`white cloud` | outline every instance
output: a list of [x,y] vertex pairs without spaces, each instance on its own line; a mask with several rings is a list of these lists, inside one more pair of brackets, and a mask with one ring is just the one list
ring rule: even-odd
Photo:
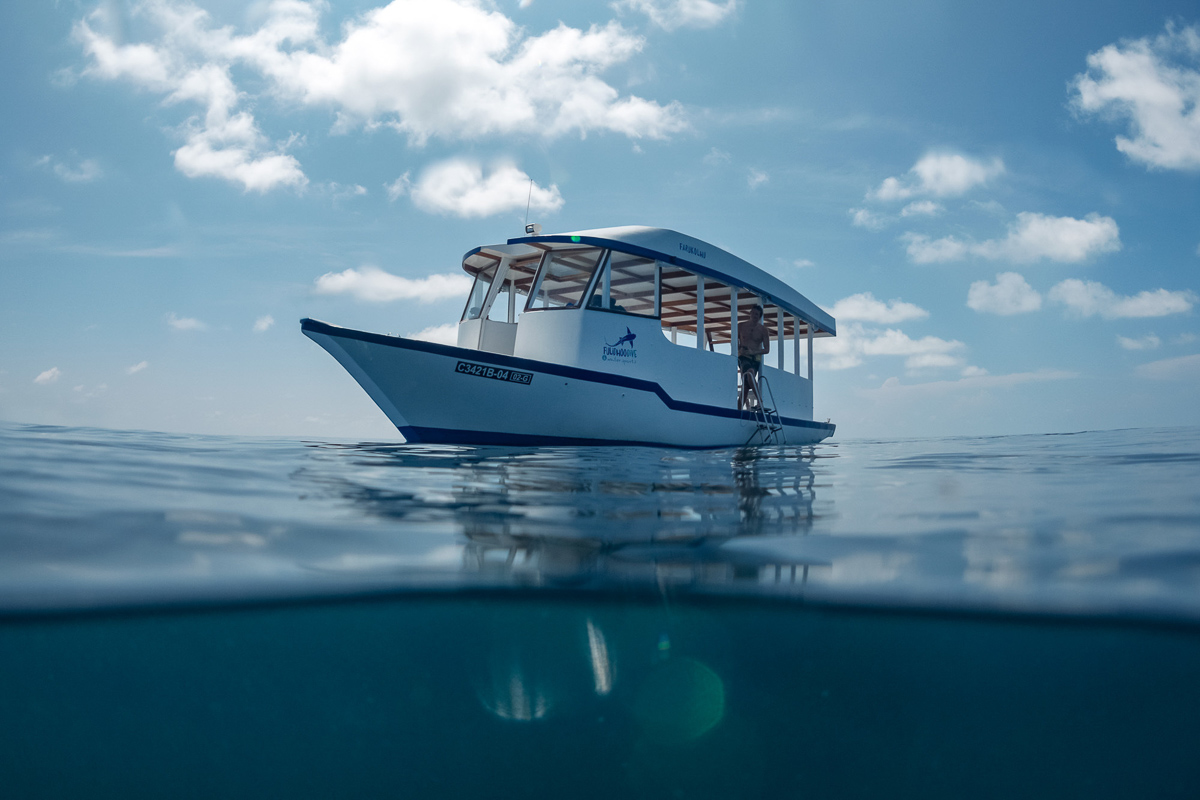
[[143,361],[131,366],[126,369],[126,374],[133,375],[145,370],[150,364],[146,361]]
[[731,160],[731,155],[727,152],[721,150],[714,146],[703,158],[702,162],[710,166],[716,166],[727,163]]
[[55,366],[35,376],[34,383],[40,385],[47,385],[55,382],[61,377],[62,373],[60,369]]
[[835,370],[847,369],[860,365],[865,357],[876,356],[901,356],[906,358],[906,367],[911,370],[934,367],[962,366],[962,359],[954,354],[966,348],[962,342],[929,336],[916,340],[912,339],[900,330],[888,329],[883,331],[866,329],[859,322],[844,326],[839,326],[838,337],[814,339],[814,352],[819,355],[825,368]]
[[1087,56],[1088,71],[1075,78],[1073,103],[1079,111],[1129,121],[1129,136],[1118,136],[1115,141],[1118,149],[1132,159],[1151,167],[1185,170],[1200,170],[1200,68],[1200,27],[1186,27],[1180,30],[1169,23],[1164,33],[1153,39],[1145,38],[1108,45]]
[[196,318],[179,317],[173,312],[169,312],[166,317],[166,321],[171,328],[182,331],[189,330],[203,330],[207,328],[206,324]]
[[751,189],[755,189],[764,184],[769,182],[770,178],[767,172],[754,168],[749,168],[747,175],[747,183]]
[[795,259],[792,263],[795,267],[799,268],[803,268],[815,266],[817,265],[811,260],[801,258],[803,259]]
[[611,5],[618,11],[631,11],[644,13],[654,24],[669,32],[680,28],[710,28],[721,24],[737,10],[741,0],[725,0],[725,2],[715,2],[711,0],[619,0]]
[[275,324],[274,318],[270,315],[265,315],[257,318],[253,326],[253,331],[257,333],[265,332]]
[[344,185],[336,182],[329,182],[326,187],[336,201],[365,196],[369,193],[364,186],[357,184]]
[[453,346],[457,346],[457,331],[458,327],[456,323],[448,323],[440,325],[428,327],[414,333],[407,334],[407,338]]
[[[475,0],[398,0],[367,11],[338,27],[340,39],[329,42],[320,31],[321,0],[279,0],[270,4],[260,27],[242,36],[229,27],[215,27],[207,12],[184,0],[157,0],[134,7],[155,35],[147,41],[123,43],[104,32],[107,14],[101,9],[76,24],[75,33],[90,61],[84,73],[104,80],[123,80],[164,97],[164,104],[200,105],[202,111],[183,125],[185,144],[175,152],[176,167],[187,176],[216,176],[259,192],[283,186],[302,187],[307,181],[298,161],[284,151],[295,139],[273,146],[244,107],[256,99],[244,87],[259,80],[262,93],[283,104],[327,109],[336,115],[335,131],[346,132],[358,126],[389,126],[419,145],[431,137],[469,139],[508,134],[533,134],[551,138],[574,132],[611,131],[635,138],[664,138],[687,127],[681,107],[624,95],[599,77],[607,69],[632,58],[645,43],[615,22],[582,30],[560,25],[534,37],[489,4]],[[233,74],[249,76],[240,89],[234,82]]]
[[906,251],[910,259],[916,263],[936,263],[962,259],[970,252],[971,245],[953,236],[949,236],[934,240],[927,236],[913,233],[906,233],[901,237],[906,243]]
[[1026,383],[1073,379],[1079,377],[1077,373],[1059,370],[1043,370],[994,376],[986,374],[985,370],[965,374],[973,368],[967,368],[962,378],[952,381],[935,381],[917,384],[902,384],[897,377],[887,378],[879,388],[861,392],[862,394],[890,400],[915,399],[943,396],[959,391],[995,388],[1006,388]]
[[893,324],[910,320],[928,318],[929,312],[913,304],[896,299],[885,302],[877,300],[870,291],[849,296],[836,302],[829,313],[839,320],[871,322],[881,324]]
[[1032,212],[1020,212],[1005,238],[970,242],[950,236],[934,240],[921,234],[907,233],[902,237],[907,243],[907,252],[911,260],[917,263],[930,263],[958,260],[970,255],[987,259],[1026,263],[1043,259],[1068,263],[1080,262],[1099,254],[1121,249],[1118,226],[1113,219],[1093,213],[1082,219],[1049,216]]
[[1160,360],[1141,365],[1136,370],[1136,374],[1144,378],[1159,380],[1167,380],[1191,378],[1200,378],[1200,353],[1186,356]]
[[1153,334],[1149,334],[1139,338],[1129,338],[1119,335],[1116,337],[1119,345],[1126,350],[1143,350],[1156,349],[1161,345],[1161,341],[1159,337]]
[[940,204],[930,200],[915,201],[905,206],[900,213],[900,217],[921,216],[933,216],[944,212],[944,207]]
[[959,196],[1003,173],[1004,165],[997,157],[989,161],[983,161],[954,153],[932,152],[922,157],[910,170],[906,177],[888,177],[867,197],[883,201],[897,201],[920,195],[947,196]]
[[412,187],[412,182],[410,178],[410,172],[406,171],[390,184],[384,184],[389,200],[393,202],[409,192]]
[[1172,343],[1180,345],[1185,344],[1189,344],[1197,340],[1197,335],[1189,332],[1184,332],[1173,338]]
[[527,200],[531,211],[551,213],[560,209],[564,202],[556,185],[546,188],[530,183],[529,176],[512,164],[498,164],[486,178],[479,163],[462,159],[451,159],[434,165],[425,171],[411,190],[412,201],[418,208],[431,213],[450,214],[465,218],[489,216],[507,211],[526,209]]
[[863,227],[872,230],[879,230],[891,223],[893,219],[885,215],[863,208],[857,208],[848,210],[852,217],[852,224],[859,227]]
[[38,165],[50,166],[53,172],[62,180],[71,183],[83,183],[90,182],[102,177],[103,171],[96,159],[82,159],[74,166],[54,159],[47,154],[34,162]]
[[974,365],[964,367],[961,374],[965,378],[986,376],[988,374],[988,370]]
[[1013,272],[997,273],[995,285],[985,281],[972,282],[968,292],[967,306],[978,312],[1002,315],[1011,315],[1035,311],[1041,308],[1042,296],[1030,286],[1020,274]]
[[1190,311],[1197,300],[1195,294],[1189,291],[1170,291],[1163,289],[1144,291],[1132,296],[1120,296],[1106,286],[1098,282],[1067,279],[1052,287],[1048,294],[1049,299],[1064,304],[1073,314],[1084,317],[1099,315],[1105,319],[1158,317]]
[[316,279],[314,291],[318,294],[331,295],[350,294],[358,299],[373,302],[388,302],[398,300],[415,300],[426,303],[465,296],[470,289],[471,280],[466,274],[436,274],[420,279],[411,279],[391,274],[373,266],[365,266],[360,269],[347,269],[339,273],[329,272]]

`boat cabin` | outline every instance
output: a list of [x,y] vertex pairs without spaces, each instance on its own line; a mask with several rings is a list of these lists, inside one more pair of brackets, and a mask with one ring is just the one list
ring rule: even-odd
[[466,253],[462,266],[475,279],[458,327],[458,346],[657,381],[674,396],[687,395],[700,402],[737,406],[737,339],[739,325],[749,324],[751,306],[760,305],[771,343],[762,368],[780,409],[811,420],[812,338],[835,335],[835,319],[782,281],[715,246],[670,230],[641,227],[621,227],[510,239],[506,244],[480,247]]

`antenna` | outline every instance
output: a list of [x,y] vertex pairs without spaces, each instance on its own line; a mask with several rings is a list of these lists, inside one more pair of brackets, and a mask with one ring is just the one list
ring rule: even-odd
[[526,227],[528,227],[528,218],[529,214],[532,190],[534,184],[534,180],[531,176],[530,183],[527,198],[527,207],[526,211],[525,220]]

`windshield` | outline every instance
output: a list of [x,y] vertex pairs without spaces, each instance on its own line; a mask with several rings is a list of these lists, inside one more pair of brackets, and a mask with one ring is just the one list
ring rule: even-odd
[[478,272],[474,282],[465,308],[461,320],[467,320],[479,318],[488,292],[496,272],[496,265],[493,265]]

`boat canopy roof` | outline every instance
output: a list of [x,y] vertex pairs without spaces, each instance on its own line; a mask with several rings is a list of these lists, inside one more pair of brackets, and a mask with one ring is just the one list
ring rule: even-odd
[[744,260],[714,245],[669,229],[640,226],[624,226],[551,234],[542,234],[511,239],[505,244],[475,248],[464,256],[463,268],[472,275],[503,257],[510,257],[531,273],[544,251],[584,246],[599,247],[655,260],[672,265],[754,294],[806,322],[816,335],[836,335],[835,319],[786,283]]

